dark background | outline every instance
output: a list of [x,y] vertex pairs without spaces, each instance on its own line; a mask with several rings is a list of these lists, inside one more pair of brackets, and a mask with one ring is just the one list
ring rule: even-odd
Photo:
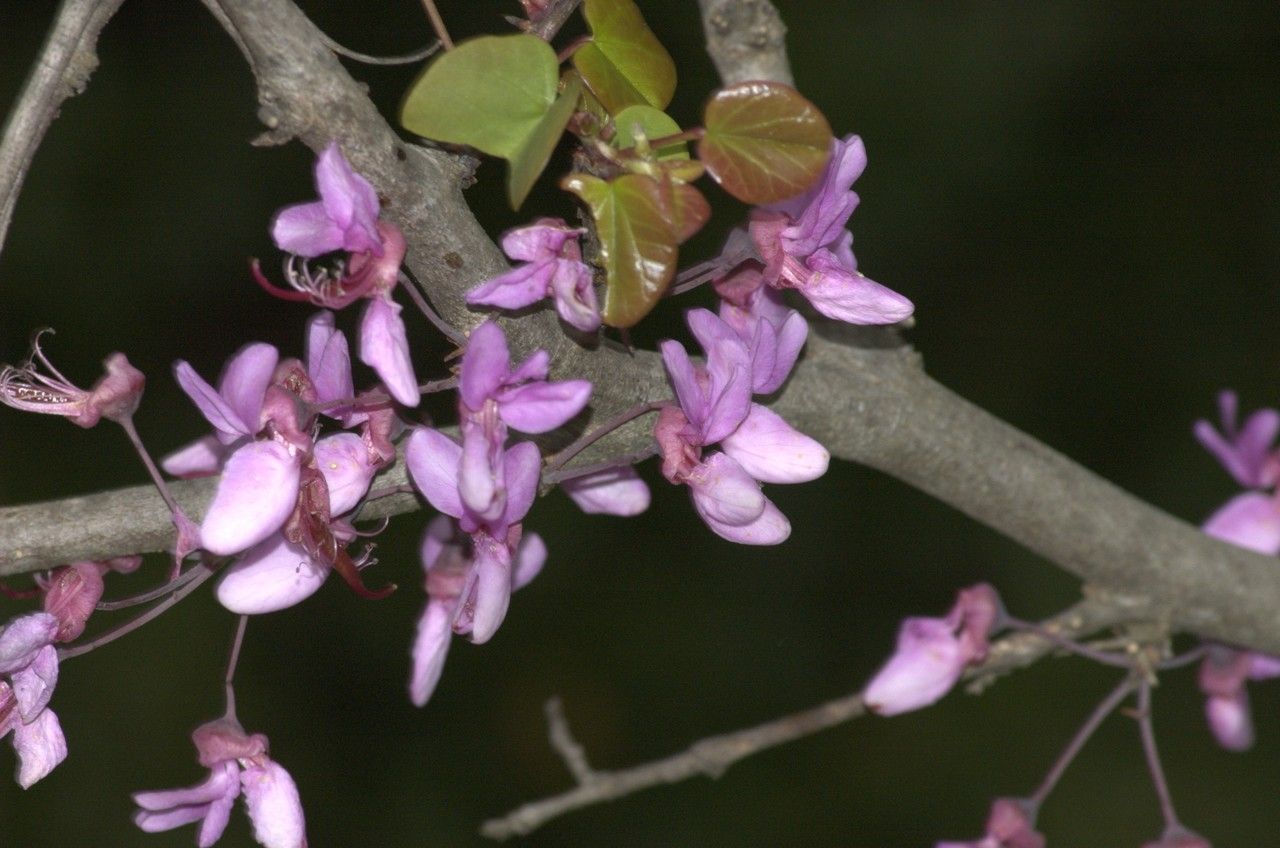
[[[969,398],[1169,512],[1199,522],[1234,491],[1230,481],[1190,438],[1191,421],[1211,413],[1218,388],[1237,386],[1247,407],[1275,402],[1280,234],[1280,6],[1270,3],[790,3],[783,4],[797,81],[841,132],[860,132],[871,156],[853,226],[861,269],[916,301],[918,326],[911,334],[931,374]],[[584,518],[557,494],[537,504],[526,525],[545,535],[552,554],[544,575],[519,594],[497,639],[480,648],[456,641],[439,691],[423,711],[406,701],[407,651],[422,600],[416,545],[426,515],[401,516],[380,539],[380,574],[404,587],[384,603],[360,602],[335,579],[305,605],[252,621],[239,674],[240,715],[298,780],[313,846],[480,845],[479,821],[570,784],[544,739],[541,703],[557,693],[598,767],[622,767],[676,751],[697,738],[770,719],[857,689],[888,653],[901,616],[942,613],[957,587],[986,578],[1024,618],[1050,614],[1076,598],[1077,581],[947,507],[878,474],[840,463],[819,483],[768,490],[795,527],[786,545],[760,551],[721,542],[696,520],[685,495],[656,480],[654,507],[641,519]],[[266,225],[276,207],[311,197],[310,153],[298,145],[258,150],[253,83],[232,44],[197,2],[129,0],[100,41],[101,66],[84,97],[68,102],[37,156],[0,261],[0,360],[20,360],[32,327],[57,326],[45,349],[71,377],[90,384],[105,353],[119,348],[152,377],[137,424],[159,454],[204,432],[204,423],[167,376],[170,361],[183,356],[209,377],[241,342],[260,338],[300,353],[305,310],[269,300],[248,281],[245,256],[275,260]],[[699,779],[566,816],[530,837],[529,845],[920,846],[979,834],[992,796],[1027,792],[1114,676],[1066,659],[1043,663],[987,692],[893,720],[864,720],[749,759],[716,782]],[[0,780],[0,846],[189,846],[192,828],[146,837],[130,824],[130,791],[186,785],[202,777],[186,734],[221,711],[221,671],[234,622],[204,590],[144,630],[64,666],[54,704],[70,742],[69,760],[27,793]],[[1182,817],[1220,846],[1271,844],[1280,824],[1276,687],[1253,687],[1260,743],[1246,756],[1219,751],[1206,733],[1191,672],[1162,678],[1154,708],[1169,775]],[[1107,723],[1043,810],[1040,825],[1055,846],[1129,847],[1159,836],[1160,818],[1131,722]],[[0,410],[0,504],[11,505],[141,482],[144,475],[111,425],[84,432],[62,421]],[[351,0],[304,5],[333,37],[365,52],[407,52],[430,34],[415,0]],[[691,124],[713,83],[693,2],[643,2],[647,18],[680,64],[676,118]],[[51,1],[0,0],[0,103],[12,103],[52,16]],[[441,0],[455,35],[502,30],[515,2]],[[471,195],[495,232],[520,220],[501,208],[500,169],[489,163]],[[416,69],[353,68],[389,113]],[[742,209],[722,201],[722,218],[685,256],[706,257]],[[566,196],[547,190],[522,215],[570,213]],[[245,816],[237,812],[221,845],[250,845]],[[412,337],[426,369],[440,345],[417,325]],[[141,578],[112,592],[158,580],[165,565],[150,559]],[[647,334],[678,332],[668,307]]]

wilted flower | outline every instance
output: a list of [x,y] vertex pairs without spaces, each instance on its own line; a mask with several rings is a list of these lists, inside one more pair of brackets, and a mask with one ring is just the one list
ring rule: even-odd
[[84,428],[93,427],[102,417],[118,422],[131,418],[139,403],[145,384],[145,376],[130,364],[124,354],[116,352],[109,355],[103,362],[105,373],[88,392],[76,386],[56,369],[42,353],[38,332],[32,342],[32,350],[27,362],[19,366],[4,366],[0,371],[0,403],[25,411],[62,416]]
[[525,263],[483,283],[468,293],[466,299],[468,303],[515,309],[526,307],[551,296],[557,312],[565,322],[584,332],[593,332],[600,326],[601,320],[594,289],[591,269],[583,262],[577,240],[584,230],[567,227],[562,219],[542,218],[528,226],[511,230],[503,236],[501,244],[508,257]]
[[985,834],[981,839],[964,842],[939,841],[935,848],[1045,848],[1046,842],[1045,837],[1034,830],[1035,811],[1028,802],[1007,798],[1000,798],[993,803]]

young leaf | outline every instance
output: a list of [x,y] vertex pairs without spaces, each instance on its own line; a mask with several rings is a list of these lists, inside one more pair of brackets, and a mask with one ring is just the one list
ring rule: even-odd
[[538,177],[545,168],[571,117],[579,100],[582,88],[580,80],[575,78],[569,80],[565,90],[546,113],[516,152],[510,156],[507,182],[509,200],[513,209],[518,209],[523,202]]
[[709,204],[703,195],[692,185],[668,179],[659,183],[662,199],[667,212],[667,217],[677,244],[682,244],[699,231],[710,218],[711,212]]
[[[629,149],[635,147],[637,139],[637,129],[648,141],[681,133],[679,125],[663,111],[644,104],[638,104],[627,108],[618,113],[614,119],[616,131],[614,142],[617,149]],[[687,144],[680,142],[663,147],[656,151],[658,160],[673,159],[689,159]]]
[[801,194],[817,180],[826,164],[832,141],[831,129],[824,115],[808,100],[788,86],[766,82],[748,82],[718,91],[708,103],[704,113],[705,136],[698,142],[698,156],[725,190],[744,202],[757,205],[773,203]]
[[628,106],[644,103],[663,110],[668,104],[675,90],[676,70],[674,62],[646,24],[633,0],[584,0],[583,13],[592,32],[592,40],[573,54],[574,64],[591,90],[611,114],[616,114]]
[[472,146],[486,153],[510,159],[518,153],[555,103],[560,69],[553,49],[543,40],[527,33],[505,36],[485,36],[466,41],[442,55],[427,67],[410,89],[401,110],[401,122],[408,130],[434,140]]
[[[606,292],[602,316],[605,324],[616,327],[632,327],[650,311],[665,291],[675,274],[678,258],[677,237],[670,219],[672,203],[664,201],[659,183],[651,177],[639,174],[625,174],[608,182],[586,174],[574,173],[564,178],[560,186],[581,198],[592,211],[600,246],[600,259],[606,271]],[[678,204],[679,209],[694,209],[685,197]]]

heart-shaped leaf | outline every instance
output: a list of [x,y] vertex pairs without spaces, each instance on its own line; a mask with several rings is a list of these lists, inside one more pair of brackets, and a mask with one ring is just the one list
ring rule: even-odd
[[711,174],[726,191],[745,202],[758,205],[773,203],[798,195],[809,189],[822,173],[830,153],[833,134],[825,116],[809,101],[792,88],[781,84],[759,81],[742,83],[719,91],[709,101],[704,113],[705,136],[698,142],[698,155]]
[[628,106],[644,103],[663,110],[668,104],[675,90],[676,72],[674,61],[648,27],[633,0],[584,0],[583,13],[592,32],[592,40],[573,54],[574,64],[591,90],[611,114],[617,114]]
[[412,132],[443,142],[468,145],[495,156],[511,158],[532,134],[556,100],[559,69],[554,50],[543,40],[527,33],[505,36],[485,36],[462,42],[429,65],[409,90],[401,110],[401,123]]
[[565,90],[546,113],[516,152],[509,157],[508,184],[508,196],[513,209],[518,209],[528,194],[534,183],[545,168],[571,117],[579,100],[582,88],[580,80],[570,79]]
[[706,198],[694,186],[669,179],[663,180],[659,179],[660,196],[664,204],[669,225],[678,244],[682,244],[700,230],[710,218],[711,210]]
[[660,184],[651,177],[639,174],[625,174],[607,182],[594,176],[576,173],[563,178],[561,186],[581,198],[592,211],[600,247],[600,260],[606,272],[606,292],[602,315],[605,325],[630,328],[646,315],[663,295],[675,274],[678,258],[677,237],[670,219],[672,202],[664,199]]

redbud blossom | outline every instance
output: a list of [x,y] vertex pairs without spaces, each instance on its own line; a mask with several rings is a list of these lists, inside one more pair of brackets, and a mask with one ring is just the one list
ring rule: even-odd
[[585,514],[604,514],[627,517],[643,513],[650,505],[650,490],[632,466],[621,466],[561,481],[560,487]]
[[201,822],[196,836],[198,848],[208,848],[218,841],[226,827],[235,799],[243,792],[256,840],[266,848],[306,848],[304,816],[296,786],[288,773],[268,756],[268,739],[260,734],[247,735],[236,721],[224,718],[202,725],[192,733],[200,764],[211,770],[205,781],[189,788],[135,793],[132,800],[140,807],[133,819],[144,832],[162,832],[194,822]]
[[54,616],[60,625],[53,641],[62,642],[72,641],[80,636],[88,619],[104,592],[103,572],[106,567],[95,562],[78,562],[55,569],[44,589],[43,605],[44,611]]
[[337,142],[333,141],[318,155],[315,167],[315,184],[320,197],[319,201],[287,207],[278,213],[272,226],[272,237],[281,249],[304,257],[314,257],[339,250],[355,253],[371,252],[380,256],[383,248],[376,228],[380,207],[377,194],[367,180],[355,172],[342,154]]
[[858,324],[891,324],[909,318],[914,308],[909,300],[859,273],[852,250],[852,234],[844,229],[859,200],[850,187],[866,166],[866,154],[861,139],[851,134],[842,140],[835,139],[826,170],[812,189],[797,198],[754,211],[748,228],[764,265],[764,281],[777,288],[794,288],[805,296],[817,311],[833,319]]
[[870,681],[863,692],[863,699],[869,710],[885,716],[892,716],[931,705],[951,690],[967,667],[984,659],[988,648],[988,636],[997,627],[1002,616],[1002,606],[994,589],[986,584],[978,584],[959,593],[956,604],[945,618],[908,618],[901,624],[895,653]]
[[1266,408],[1255,411],[1246,420],[1242,429],[1238,427],[1238,399],[1236,393],[1228,390],[1220,393],[1218,399],[1221,427],[1221,433],[1207,420],[1198,420],[1194,426],[1194,434],[1200,442],[1243,487],[1259,489],[1273,487],[1280,478],[1280,465],[1272,450],[1273,443],[1280,432],[1280,412],[1274,409]]
[[0,403],[20,410],[62,416],[84,428],[94,427],[102,417],[118,422],[131,418],[138,406],[145,384],[145,376],[130,364],[124,354],[116,352],[109,355],[103,362],[105,373],[88,392],[75,386],[52,365],[40,350],[38,333],[32,343],[32,352],[27,362],[20,366],[4,366],[0,371]]
[[591,269],[582,261],[577,239],[584,231],[566,226],[563,220],[555,218],[540,218],[531,225],[509,231],[502,238],[502,248],[509,258],[525,263],[483,283],[468,293],[466,299],[468,303],[520,310],[550,296],[560,317],[567,323],[583,332],[593,332],[600,327],[601,319],[594,289]]
[[67,745],[55,713],[48,708],[58,677],[57,650],[51,645],[59,630],[59,620],[48,613],[41,612],[19,616],[0,629],[0,674],[8,679],[0,682],[0,738],[12,730],[14,747],[18,757],[17,781],[25,790],[48,774],[67,756]]

